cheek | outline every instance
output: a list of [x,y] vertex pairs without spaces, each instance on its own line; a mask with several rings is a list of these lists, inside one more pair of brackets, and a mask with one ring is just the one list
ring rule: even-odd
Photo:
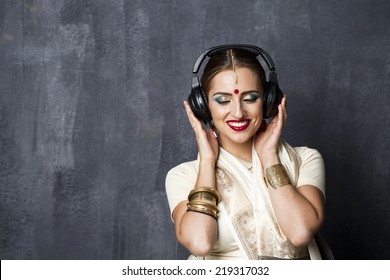
[[262,118],[258,118],[254,123],[254,127],[256,131],[261,127],[262,122]]
[[224,115],[224,113],[220,111],[214,111],[216,110],[212,111],[211,110],[211,114],[213,121],[214,119],[214,122],[222,120],[224,120],[224,119],[226,115],[225,113]]
[[210,111],[212,119],[214,122],[215,123],[219,118],[218,112],[216,112],[212,106],[209,106]]
[[219,118],[222,118],[226,113],[228,108],[225,108],[228,106],[223,107],[217,104],[216,105],[214,101],[213,103],[209,103],[209,109],[211,113],[213,120],[215,120]]
[[262,103],[260,103],[255,106],[254,106],[249,109],[248,107],[248,112],[250,109],[251,115],[254,117],[252,118],[256,118],[256,122],[260,122],[261,123],[262,118],[263,120],[263,107]]

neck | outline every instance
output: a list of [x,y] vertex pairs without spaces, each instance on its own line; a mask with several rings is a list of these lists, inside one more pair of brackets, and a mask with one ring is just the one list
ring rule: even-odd
[[248,162],[252,162],[252,146],[253,138],[248,141],[244,143],[239,143],[223,141],[221,138],[221,147],[228,152],[233,155],[240,159]]

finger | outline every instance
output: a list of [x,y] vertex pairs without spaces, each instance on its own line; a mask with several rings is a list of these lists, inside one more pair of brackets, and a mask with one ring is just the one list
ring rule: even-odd
[[277,106],[278,112],[272,119],[271,122],[266,125],[264,131],[265,132],[267,131],[271,133],[274,132],[280,131],[282,128],[284,124],[284,110],[282,107],[282,103],[281,103]]
[[280,130],[282,129],[284,122],[284,112],[283,112],[284,110],[281,103],[280,105],[279,103],[278,108],[278,113],[276,125],[277,129]]
[[196,118],[189,105],[187,101],[182,102],[184,103],[185,108],[187,116],[192,127],[195,131],[199,125],[201,128],[201,124],[200,121]]
[[195,124],[193,122],[189,112],[188,111],[186,106],[185,105],[185,109],[188,120],[190,124],[193,129],[195,128]]
[[209,128],[207,132],[208,133],[209,139],[217,139],[216,136],[216,135],[215,131],[211,128]]
[[[280,124],[283,128],[285,122],[287,118],[286,98],[286,95],[284,95],[281,102],[278,106],[278,118],[279,116],[278,122],[278,126],[280,126]],[[280,120],[281,122],[281,123],[279,122]]]
[[286,104],[286,95],[284,95],[281,101],[281,103],[285,108]]
[[287,99],[286,95],[285,95],[282,100],[283,116],[284,122],[286,121],[287,117]]
[[191,109],[191,108],[188,102],[186,101],[182,102],[184,103],[185,109],[187,113],[187,114],[192,122],[195,124],[200,123],[198,124],[202,124],[200,122]]

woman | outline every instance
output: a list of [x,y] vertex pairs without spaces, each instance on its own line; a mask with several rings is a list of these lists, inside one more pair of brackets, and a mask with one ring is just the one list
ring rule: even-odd
[[[226,45],[214,48],[204,71],[199,85],[206,95],[208,109],[212,119],[209,123],[210,128],[206,129],[196,115],[196,109],[185,100],[184,105],[188,118],[196,137],[199,153],[197,160],[184,163],[170,170],[166,179],[166,189],[177,238],[192,254],[191,259],[314,259],[320,257],[313,238],[323,222],[324,216],[324,169],[322,157],[317,151],[306,147],[293,148],[280,138],[287,118],[286,101],[285,95],[275,106],[274,118],[267,124],[263,117],[273,110],[263,103],[268,97],[270,85],[278,88],[272,60],[264,50],[254,46],[245,47],[232,45],[229,49]],[[261,55],[266,61],[271,71],[267,82],[262,67],[257,58],[256,50],[262,50]],[[196,63],[198,69],[203,58]]]

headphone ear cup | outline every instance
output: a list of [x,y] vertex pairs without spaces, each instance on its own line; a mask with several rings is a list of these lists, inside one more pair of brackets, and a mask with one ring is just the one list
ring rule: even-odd
[[[269,113],[270,103],[270,95],[269,84],[270,83],[266,82],[264,90],[263,101],[263,117],[264,119],[268,119],[269,117]],[[272,96],[271,97],[272,99]]]
[[192,111],[197,118],[198,119],[206,125],[210,125],[212,124],[212,120],[211,113],[208,107],[208,104],[206,96],[204,91],[202,87],[199,85],[200,86],[193,87],[189,96],[188,99],[189,104]]
[[280,104],[283,97],[283,94],[278,85],[276,78],[276,73],[273,72],[270,74],[270,78],[268,82],[266,82],[264,93],[263,115],[265,119],[271,118],[277,115],[278,113],[278,105]]

